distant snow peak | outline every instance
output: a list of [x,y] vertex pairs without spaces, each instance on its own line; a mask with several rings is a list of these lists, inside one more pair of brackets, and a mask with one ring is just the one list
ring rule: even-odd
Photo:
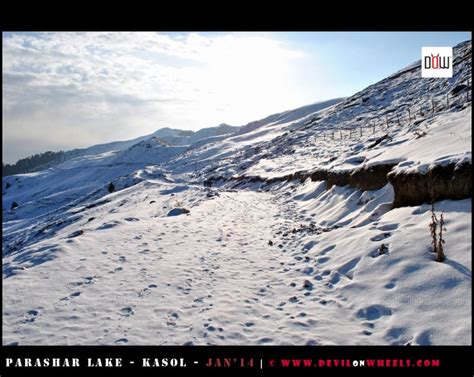
[[169,145],[169,143],[158,137],[154,136],[150,138],[142,141],[132,146],[130,149],[137,148],[148,148],[146,149],[165,146],[165,147]]

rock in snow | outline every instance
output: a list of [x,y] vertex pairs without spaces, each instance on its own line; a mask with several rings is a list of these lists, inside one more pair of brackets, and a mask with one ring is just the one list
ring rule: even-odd
[[184,214],[187,214],[191,212],[188,209],[184,208],[174,208],[168,212],[167,216],[176,216]]

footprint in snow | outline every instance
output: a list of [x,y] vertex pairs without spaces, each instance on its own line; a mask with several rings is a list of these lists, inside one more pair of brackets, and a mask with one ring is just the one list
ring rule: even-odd
[[120,310],[120,315],[124,317],[129,317],[135,314],[135,313],[132,307],[125,307]]
[[335,249],[336,245],[331,245],[327,247],[326,247],[322,250],[320,251],[319,255],[322,256],[323,256],[328,253]]
[[97,230],[105,230],[113,228],[121,224],[120,223],[119,221],[112,221],[107,223],[107,222],[102,224],[102,225],[97,228]]
[[317,241],[313,241],[315,240],[311,241],[305,244],[303,248],[306,252],[307,251],[313,248],[317,243]]
[[84,280],[75,282],[69,284],[70,287],[73,287],[86,285],[90,285],[95,283],[95,281],[94,279],[98,277],[96,276],[89,276],[81,278]]
[[384,338],[388,341],[390,345],[404,345],[412,341],[412,338],[408,332],[408,328],[401,326],[396,326],[387,330],[384,336]]
[[184,288],[180,286],[179,286],[176,288],[182,292],[182,293],[186,295],[190,294],[191,290],[191,288],[187,287],[188,288]]
[[313,290],[313,283],[308,280],[304,280],[303,287],[303,289],[310,291]]
[[377,235],[370,238],[371,241],[375,241],[374,242],[383,240],[391,236],[391,234],[390,232],[386,232]]
[[179,317],[179,315],[175,312],[173,312],[166,317],[168,327],[169,326],[176,326],[176,322]]
[[357,316],[360,318],[365,319],[370,321],[378,319],[384,316],[389,316],[393,315],[391,309],[382,305],[371,305],[367,307],[362,309],[361,309],[357,312]]
[[60,301],[68,301],[72,299],[81,295],[81,292],[79,291],[73,293],[68,296],[61,298]]
[[379,230],[387,232],[388,231],[393,231],[398,229],[399,225],[399,224],[394,223],[392,224],[386,224],[379,227],[378,228]]
[[39,312],[39,311],[33,309],[26,312],[25,317],[25,319],[21,322],[24,323],[32,323],[37,319]]
[[428,330],[426,330],[421,333],[415,336],[414,340],[415,344],[420,345],[432,345],[432,331]]
[[84,234],[84,231],[82,230],[79,230],[75,231],[70,234],[69,234],[67,238],[74,238],[80,236]]
[[389,289],[394,289],[396,286],[396,281],[392,281],[390,282],[385,285],[384,284],[384,288]]
[[341,281],[341,274],[339,272],[335,271],[331,274],[331,276],[327,284],[331,284],[331,288],[334,284],[335,285]]
[[142,298],[145,297],[149,296],[152,293],[150,288],[146,287],[148,288],[145,288],[138,293],[138,297]]
[[116,340],[114,343],[118,345],[123,345],[128,343],[128,339],[126,338],[123,338]]

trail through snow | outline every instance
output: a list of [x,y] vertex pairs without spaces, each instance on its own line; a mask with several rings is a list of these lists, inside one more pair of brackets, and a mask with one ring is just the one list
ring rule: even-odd
[[[4,280],[4,291],[8,309],[4,314],[4,328],[10,329],[5,336],[23,344],[318,344],[331,344],[335,331],[346,337],[363,331],[363,324],[350,313],[351,306],[344,298],[310,277],[312,270],[302,271],[297,260],[287,251],[291,236],[284,229],[291,229],[291,220],[283,217],[277,201],[271,193],[247,191],[222,191],[220,195],[193,208],[190,215],[154,218],[126,217],[122,221],[110,222],[92,236],[86,234],[68,241],[71,246],[59,258],[31,269],[27,274]],[[28,299],[33,284],[36,290],[33,302]],[[104,245],[100,251],[93,245]]]

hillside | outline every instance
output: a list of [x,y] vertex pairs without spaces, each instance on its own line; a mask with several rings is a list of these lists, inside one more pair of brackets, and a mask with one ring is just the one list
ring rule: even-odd
[[185,130],[167,128],[162,128],[149,135],[142,136],[131,140],[119,141],[95,145],[87,148],[75,149],[63,152],[47,152],[20,160],[14,164],[3,164],[3,176],[40,171],[57,165],[67,160],[77,157],[95,155],[115,151],[122,151],[150,138],[157,137],[169,144],[174,145],[190,145],[199,142],[202,144],[214,140],[214,138],[229,135],[237,131],[240,127],[235,127],[224,124],[214,127],[204,128],[196,132]]

